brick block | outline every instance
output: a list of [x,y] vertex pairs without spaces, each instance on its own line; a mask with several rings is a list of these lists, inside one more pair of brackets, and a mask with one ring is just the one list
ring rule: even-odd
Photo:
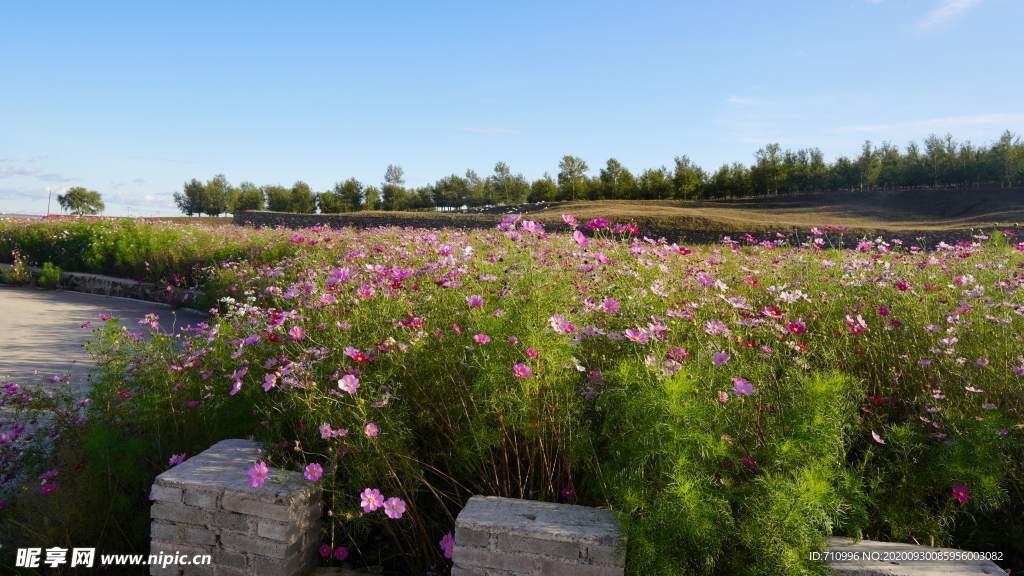
[[260,519],[258,523],[256,534],[261,537],[289,544],[299,538],[303,534],[298,525],[270,521]]
[[199,509],[189,508],[182,506],[157,502],[152,505],[151,510],[151,517],[155,520],[166,520],[176,523],[183,523],[201,525],[206,525],[206,515],[204,511]]
[[154,501],[165,502],[175,504],[180,504],[182,500],[182,489],[173,487],[168,487],[157,484],[151,486],[151,491]]
[[225,528],[241,532],[249,532],[249,520],[245,515],[231,512],[216,512],[210,515],[209,525],[214,527]]
[[216,576],[250,576],[250,572],[246,570],[224,565],[216,565]]
[[253,564],[253,572],[261,576],[291,576],[298,573],[304,572],[315,565],[316,550],[311,548],[303,551],[297,551],[285,560],[270,558],[259,555],[252,556]]
[[592,564],[583,564],[575,562],[570,562],[549,558],[539,558],[537,562],[538,573],[547,576],[624,576],[624,568],[621,566],[615,566]]
[[484,547],[489,547],[489,533],[465,528],[456,527],[455,534],[455,541],[460,545],[464,545]]
[[584,551],[585,557],[595,563],[602,564],[606,564],[614,566],[624,566],[624,551],[612,546],[590,545]]
[[211,550],[209,546],[205,546],[196,544],[187,544],[163,541],[155,539],[151,541],[150,554],[159,556],[161,552],[165,555],[173,556],[178,555],[184,555],[189,556],[210,554]]
[[176,542],[180,540],[178,524],[170,524],[166,523],[152,522],[151,525],[151,538],[160,540]]
[[[512,534],[496,534],[496,549],[512,553],[525,553],[536,554],[575,562],[579,562],[581,554],[579,544],[572,542],[525,537]],[[459,542],[458,537],[455,542]]]
[[453,563],[466,567],[490,568],[515,572],[530,573],[534,570],[534,558],[516,554],[491,550],[478,547],[456,545],[453,551]]
[[212,554],[212,560],[215,565],[220,566],[227,566],[243,570],[248,567],[247,555],[245,553],[228,549],[219,546]]
[[299,550],[299,541],[289,544],[252,536],[243,536],[236,532],[224,531],[220,537],[221,542],[225,547],[280,560],[288,558]]
[[283,505],[271,504],[243,497],[240,495],[226,492],[222,498],[221,507],[225,510],[276,521],[287,522],[293,520],[293,516],[288,506]]
[[461,567],[457,565],[453,565],[450,572],[451,576],[489,576],[483,569],[475,568],[467,568]]
[[216,568],[211,564],[190,564],[183,567],[183,576],[216,576]]
[[212,509],[217,507],[217,499],[218,495],[216,493],[199,491],[190,489],[185,491],[184,501],[186,505]]
[[209,545],[217,545],[217,538],[215,533],[204,528],[186,528],[186,541],[190,543]]

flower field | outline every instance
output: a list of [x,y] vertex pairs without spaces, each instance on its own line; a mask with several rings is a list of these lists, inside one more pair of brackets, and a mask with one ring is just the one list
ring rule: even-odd
[[[88,400],[19,383],[3,383],[6,422],[0,429],[0,530],[46,545],[148,547],[148,488],[154,476],[223,438],[252,436],[269,448],[250,473],[253,484],[266,481],[267,466],[300,471],[325,491],[323,565],[382,565],[399,574],[448,573],[455,517],[470,495],[483,494],[573,503],[622,511],[629,544],[627,574],[825,574],[825,567],[807,557],[830,534],[1003,552],[1007,568],[1024,569],[1024,291],[1024,246],[1003,232],[956,246],[911,246],[866,239],[854,250],[830,250],[815,228],[804,238],[781,235],[776,243],[731,238],[716,246],[686,246],[640,236],[630,225],[565,218],[575,234],[546,234],[541,224],[509,218],[496,230],[474,232],[412,229],[200,230],[175,225],[90,222],[2,225],[0,246],[35,262],[137,277],[144,274],[202,287],[216,306],[210,320],[175,338],[163,330],[168,318],[144,317],[137,332],[118,328],[115,320],[97,318],[92,350],[98,362]],[[44,418],[46,434],[26,430],[30,418]]]

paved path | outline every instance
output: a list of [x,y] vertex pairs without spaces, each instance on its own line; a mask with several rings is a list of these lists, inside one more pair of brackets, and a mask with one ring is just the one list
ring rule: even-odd
[[40,376],[66,375],[70,373],[73,382],[83,382],[93,362],[82,347],[93,335],[92,328],[80,328],[88,321],[99,324],[98,313],[120,318],[121,323],[135,331],[141,331],[137,321],[149,313],[157,314],[164,330],[179,329],[207,320],[204,316],[180,310],[175,311],[161,304],[77,293],[46,291],[35,289],[0,286],[0,378],[7,377],[23,383],[35,383],[40,377],[33,375],[33,370],[39,370]]

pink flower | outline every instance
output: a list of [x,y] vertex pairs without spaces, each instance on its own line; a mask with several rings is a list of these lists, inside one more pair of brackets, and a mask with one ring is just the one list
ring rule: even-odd
[[794,322],[786,323],[786,330],[795,335],[799,335],[805,333],[806,329],[803,324]]
[[453,326],[453,330],[458,334],[461,334],[462,332],[458,325],[454,323],[453,322],[452,328]]
[[397,497],[388,498],[384,503],[385,513],[389,518],[396,519],[401,518],[406,508],[406,503]]
[[257,462],[248,472],[250,479],[250,485],[253,487],[257,487],[263,484],[266,480],[269,474],[268,466],[263,462]]
[[299,326],[293,326],[289,332],[289,334],[294,341],[299,341],[303,340],[305,336],[305,331]]
[[561,489],[561,493],[563,497],[569,498],[577,496],[576,492],[572,489],[567,487]]
[[600,229],[607,229],[609,225],[608,219],[600,218],[602,219],[593,219],[584,227],[589,230]]
[[50,493],[56,489],[56,485],[52,483],[44,484],[40,489],[40,494],[44,495]]
[[752,395],[755,391],[752,385],[744,379],[740,377],[733,377],[734,386],[733,388],[734,392],[737,396]]
[[532,348],[528,348],[526,351],[527,356],[531,358],[537,358],[538,354],[538,351]]
[[561,217],[565,223],[571,227],[575,228],[579,226],[578,222],[576,220],[573,216],[569,215],[562,214]]
[[375,489],[367,488],[360,495],[361,499],[361,503],[360,505],[365,513],[370,513],[383,506],[383,499],[379,490]]
[[532,373],[529,367],[523,364],[517,364],[512,367],[514,376],[521,378],[531,377]]
[[871,432],[873,439],[877,442],[881,444],[886,444],[885,440],[882,439],[877,433],[872,430]]
[[485,344],[490,342],[490,337],[484,334],[479,334],[474,336],[474,341],[480,344]]
[[719,401],[723,403],[728,402],[729,398],[729,396],[727,392],[723,391],[719,391],[718,393]]
[[586,249],[589,245],[589,240],[583,233],[577,230],[573,234],[573,240],[581,247]]
[[375,424],[371,422],[366,425],[364,429],[364,432],[367,437],[376,437],[379,432],[379,427]]
[[518,338],[514,336],[509,336],[507,339],[508,343],[514,345],[518,344]]
[[319,427],[319,431],[322,439],[327,439],[332,437],[332,429],[329,423],[324,423]]
[[485,301],[481,296],[477,295],[472,295],[465,298],[470,308],[480,307],[484,305]]
[[713,355],[712,359],[715,366],[719,367],[726,364],[730,360],[731,356],[730,354],[720,351]]
[[338,382],[339,388],[350,394],[354,394],[360,385],[359,378],[349,374],[342,377]]
[[439,545],[444,552],[444,556],[449,559],[452,558],[454,546],[455,546],[455,540],[450,532],[441,538],[443,539],[439,543]]
[[88,321],[82,325],[81,324],[81,328],[87,328],[91,325],[91,321]]
[[107,320],[111,320],[112,318],[113,317],[103,314],[98,314],[98,318],[105,321]]
[[344,547],[339,547],[334,550],[333,556],[336,560],[341,561],[345,560],[348,556],[348,550]]
[[317,463],[310,463],[305,469],[305,476],[308,480],[316,482],[323,474],[323,470],[321,465]]
[[953,498],[962,503],[968,501],[971,497],[970,493],[966,486],[962,485],[952,488]]
[[171,456],[169,460],[169,465],[176,465],[181,464],[185,461],[186,457],[186,453],[182,453],[180,454],[176,454]]
[[620,307],[618,302],[611,298],[606,298],[602,303],[602,311],[605,313],[611,313],[613,314],[618,312]]

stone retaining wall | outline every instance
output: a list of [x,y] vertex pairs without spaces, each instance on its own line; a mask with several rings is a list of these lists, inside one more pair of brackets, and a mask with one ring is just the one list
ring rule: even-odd
[[165,566],[149,566],[153,576],[297,576],[316,564],[321,522],[321,491],[303,482],[301,473],[270,469],[269,479],[259,487],[250,486],[248,471],[259,457],[256,443],[245,440],[223,440],[200,454],[157,476],[152,492],[151,555],[185,556],[191,560],[197,555],[212,555],[212,563],[208,565],[172,564]]
[[[241,226],[248,225],[259,227],[283,226],[293,228],[305,228],[317,226],[369,228],[379,227],[450,228],[470,230],[492,229],[501,222],[501,215],[449,215],[442,212],[420,217],[378,215],[371,216],[354,213],[331,215],[240,211],[234,215],[233,224]],[[854,248],[864,237],[873,240],[880,236],[887,242],[897,238],[907,246],[916,245],[930,250],[941,242],[952,244],[977,241],[973,236],[979,232],[970,230],[954,230],[950,231],[905,231],[901,232],[879,231],[835,233],[829,231],[823,236],[828,247]],[[656,239],[664,238],[669,242],[696,244],[712,244],[721,242],[725,236],[735,240],[749,232],[743,231],[703,230],[676,228],[639,227],[641,235]],[[780,228],[779,233],[792,234],[791,241],[797,243],[805,241],[810,231],[790,228]],[[569,232],[573,229],[562,223],[544,223],[544,230],[550,232]],[[749,233],[760,241],[779,239],[776,232]],[[530,219],[528,213],[523,219]]]
[[[117,278],[96,274],[77,272],[62,272],[61,279],[61,288],[66,290],[106,296],[128,298],[145,301],[186,306],[195,304],[203,294],[201,291],[176,288],[170,286],[160,289],[153,283]],[[26,265],[27,270],[36,275],[43,269]],[[14,267],[10,264],[0,264],[0,269],[8,270]]]
[[455,543],[451,576],[623,576],[625,546],[616,512],[573,505],[473,495],[456,519]]

